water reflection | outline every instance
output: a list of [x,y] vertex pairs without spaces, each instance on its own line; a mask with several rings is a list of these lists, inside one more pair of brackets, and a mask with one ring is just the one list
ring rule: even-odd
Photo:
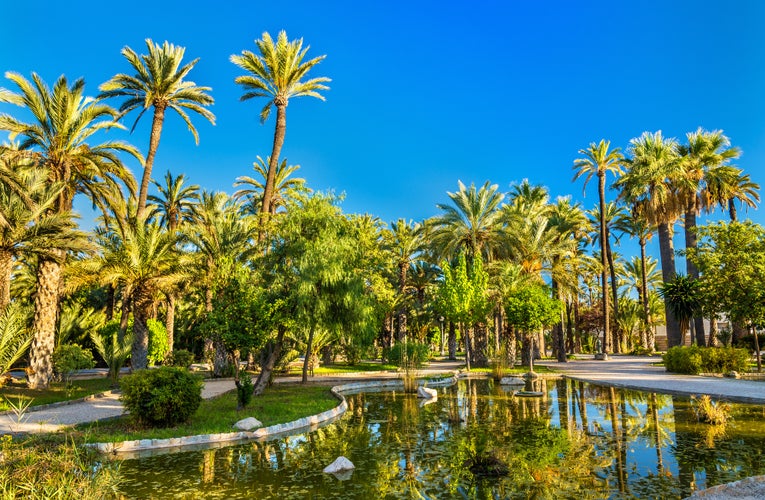
[[[521,398],[489,381],[465,380],[452,387],[439,389],[438,401],[422,407],[416,397],[395,392],[349,395],[349,412],[340,422],[310,433],[212,450],[160,456],[123,462],[124,495],[139,498],[433,498],[683,498],[696,489],[765,473],[765,430],[762,407],[734,405],[734,420],[722,431],[696,422],[687,400],[666,396],[590,385],[571,380],[535,381],[540,397]],[[345,481],[320,472],[340,454],[350,459],[358,469]]]

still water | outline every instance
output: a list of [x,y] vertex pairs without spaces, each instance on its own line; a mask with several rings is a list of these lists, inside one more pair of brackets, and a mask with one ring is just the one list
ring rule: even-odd
[[[211,450],[169,454],[122,462],[122,493],[129,498],[248,498],[259,499],[496,498],[593,498],[683,498],[695,490],[765,473],[765,407],[749,405],[732,405],[733,420],[723,428],[697,423],[687,398],[597,386],[569,380],[537,381],[542,397],[520,398],[489,380],[463,380],[451,387],[438,389],[438,401],[424,406],[415,396],[396,392],[364,393],[347,396],[350,411],[338,422],[310,433]],[[349,479],[323,474],[322,469],[342,454],[357,466]]]

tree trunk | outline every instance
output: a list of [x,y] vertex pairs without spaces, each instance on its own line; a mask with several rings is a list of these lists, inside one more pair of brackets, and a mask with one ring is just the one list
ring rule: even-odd
[[729,217],[730,217],[731,222],[736,222],[737,220],[737,213],[734,201],[735,200],[731,198],[728,202]]
[[311,321],[311,326],[309,330],[309,335],[308,337],[306,351],[303,365],[302,378],[302,383],[306,384],[308,379],[307,378],[310,360],[313,354],[312,350],[312,346],[314,335],[314,325]]
[[150,318],[151,304],[151,295],[149,291],[142,287],[136,289],[134,296],[133,309],[134,322],[133,327],[134,337],[131,356],[133,369],[144,369],[148,367],[149,331],[146,321]]
[[489,367],[488,358],[488,331],[487,324],[484,322],[474,324],[473,329],[474,333],[475,345],[473,360],[474,361],[473,365],[476,367]]
[[153,164],[160,140],[165,112],[165,105],[155,105],[151,131],[149,148],[146,159],[139,193],[137,210],[136,215],[137,219],[142,220],[145,214],[148,190],[151,179]]
[[168,339],[168,354],[172,354],[174,347],[174,320],[176,304],[176,297],[174,293],[167,294],[166,326],[167,333]]
[[651,321],[646,270],[647,266],[646,246],[647,242],[645,238],[640,238],[639,240],[641,252],[641,297],[640,297],[643,310],[644,320],[642,328],[642,336],[641,334],[642,347],[652,353],[654,349],[653,343],[649,342]]
[[448,350],[449,352],[449,360],[457,360],[456,354],[457,350],[456,329],[455,323],[450,321],[449,324]]
[[[613,317],[618,319],[618,285],[616,277],[614,261],[610,243],[610,232],[607,227],[606,234],[606,251],[609,264],[609,272],[611,280],[611,289],[613,304]],[[613,334],[614,339],[613,346],[613,351],[616,353],[621,353],[622,345],[624,338],[624,332],[617,326],[616,330]]]
[[253,387],[253,395],[256,396],[261,395],[270,384],[271,382],[271,376],[274,368],[281,355],[285,330],[284,326],[279,326],[277,336],[270,348],[265,360],[262,364],[260,373]]
[[273,100],[277,110],[276,124],[273,143],[266,180],[263,193],[263,200],[261,210],[261,214],[269,214],[270,210],[274,191],[275,175],[278,166],[280,153],[284,142],[286,131],[286,112],[287,100],[282,96],[278,96]]
[[719,347],[719,340],[717,337],[718,332],[717,325],[716,313],[712,312],[710,315],[710,330],[708,338],[708,347]]
[[30,349],[30,372],[28,376],[28,386],[33,389],[44,389],[48,387],[53,377],[52,353],[55,347],[55,340],[62,267],[59,263],[53,260],[41,259],[38,265],[36,292],[34,303],[34,321],[33,325],[34,337]]
[[106,310],[105,312],[107,321],[111,321],[114,316],[114,312],[116,305],[116,296],[115,287],[112,285],[108,285],[107,290],[107,297]]
[[[662,272],[662,278],[665,284],[671,282],[676,276],[674,251],[672,237],[672,227],[667,223],[662,223],[658,225],[658,231]],[[673,347],[681,344],[682,336],[679,323],[675,316],[665,301],[665,306],[666,328],[668,343],[668,347]]]
[[610,353],[612,349],[612,339],[610,327],[610,313],[608,284],[607,279],[608,271],[607,250],[606,252],[607,240],[607,232],[605,216],[606,207],[605,196],[605,171],[598,170],[599,190],[599,211],[601,263],[602,267],[601,276],[602,298],[603,328],[603,353]]
[[470,334],[464,323],[460,323],[460,332],[463,338],[465,345],[465,356],[466,368],[469,372],[471,368],[471,355],[470,342],[471,344]]
[[[695,231],[696,225],[696,213],[695,204],[689,207],[685,214],[685,222],[684,227],[686,252],[689,249],[697,249],[697,237]],[[693,323],[696,342],[698,346],[706,346],[706,339],[703,318],[700,314],[693,318]],[[696,281],[699,277],[699,273],[698,269],[692,261],[686,257],[686,271],[688,276]]]
[[13,257],[10,251],[4,250],[0,250],[0,311],[4,310],[11,300],[10,291],[13,267]]

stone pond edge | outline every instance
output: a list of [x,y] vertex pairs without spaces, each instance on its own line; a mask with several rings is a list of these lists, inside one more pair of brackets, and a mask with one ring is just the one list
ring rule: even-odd
[[[208,434],[162,439],[147,439],[115,442],[90,443],[86,445],[93,448],[102,453],[115,455],[160,449],[189,447],[193,446],[261,440],[275,436],[305,430],[313,430],[323,424],[327,424],[339,418],[347,411],[348,407],[344,394],[371,389],[392,389],[403,388],[403,379],[383,381],[358,382],[334,386],[329,390],[341,402],[338,406],[318,414],[301,418],[293,421],[260,428],[253,431]],[[425,383],[431,387],[443,387],[453,385],[457,380],[457,374],[443,378],[418,382]]]

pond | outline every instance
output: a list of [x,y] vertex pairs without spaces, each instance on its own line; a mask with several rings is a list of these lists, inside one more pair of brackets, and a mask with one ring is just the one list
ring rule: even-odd
[[[563,379],[536,381],[543,397],[521,398],[488,380],[462,380],[452,387],[438,389],[438,401],[425,405],[413,395],[396,392],[363,393],[347,396],[350,411],[338,422],[309,433],[216,449],[160,455],[122,462],[122,493],[129,498],[354,498],[363,499],[376,498],[684,498],[695,490],[765,473],[765,406],[731,404],[733,419],[723,428],[697,423],[687,398],[604,387]],[[322,473],[322,469],[343,454],[357,466],[350,478],[344,480]]]

